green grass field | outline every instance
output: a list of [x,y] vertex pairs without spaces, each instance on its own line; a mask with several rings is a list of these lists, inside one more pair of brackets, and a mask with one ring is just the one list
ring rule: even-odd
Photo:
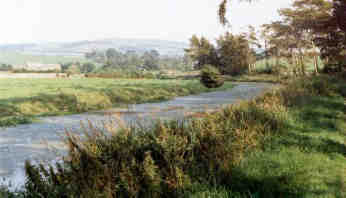
[[[203,87],[198,81],[160,80],[140,80],[118,79],[89,79],[0,79],[0,126],[4,126],[30,122],[30,118],[34,116],[57,115],[84,112],[109,108],[123,104],[151,102],[170,99],[177,96],[193,94],[209,91],[213,91],[216,89],[208,89]],[[232,87],[231,83],[227,83],[220,89],[227,89]]]
[[24,63],[29,62],[35,62],[45,64],[56,64],[60,63],[77,62],[86,62],[87,60],[82,57],[78,57],[58,56],[54,56],[34,55],[24,54],[20,53],[10,52],[0,52],[0,63],[16,65],[26,64]]
[[[306,69],[307,72],[314,72],[314,64],[313,59],[308,59],[307,57],[304,62]],[[266,69],[266,61],[264,58],[263,60],[257,61],[255,67],[256,70],[258,71],[262,71]],[[292,68],[292,65],[286,61],[288,60],[282,57],[279,61],[279,64],[287,68]],[[268,62],[268,66],[271,67],[275,65],[276,65],[276,59],[274,58],[269,58]],[[318,62],[319,66],[320,71],[324,66],[324,64],[320,58]]]

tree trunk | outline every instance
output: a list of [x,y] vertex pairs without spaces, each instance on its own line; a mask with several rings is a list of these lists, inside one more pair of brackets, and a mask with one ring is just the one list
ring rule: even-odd
[[276,56],[276,67],[279,67],[280,65],[280,55],[281,55],[279,50],[278,49]]
[[300,62],[299,59],[298,55],[293,56],[295,57],[295,64],[296,62],[294,70],[296,72],[294,72],[297,77],[297,69],[298,69],[300,64],[298,63]]
[[306,74],[304,60],[304,58],[302,54],[300,57],[300,62],[301,72],[304,77]]
[[267,41],[265,39],[265,62],[266,68],[269,68],[268,57],[267,45]]
[[315,74],[317,75],[319,72],[318,57],[319,57],[318,55],[318,51],[316,46],[314,42],[315,41],[311,41],[314,51],[314,62]]
[[319,72],[318,58],[318,56],[316,55],[314,55],[314,60],[315,74],[318,74]]

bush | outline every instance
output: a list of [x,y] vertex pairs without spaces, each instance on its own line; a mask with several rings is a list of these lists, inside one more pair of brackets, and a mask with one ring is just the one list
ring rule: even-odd
[[221,74],[218,69],[213,66],[209,65],[205,65],[202,70],[201,73],[201,82],[205,87],[210,88],[217,88],[223,86],[224,82],[224,80]]
[[343,69],[346,68],[346,63],[340,62],[330,62],[326,64],[325,65],[325,66],[322,71],[322,73],[330,74],[343,72]]

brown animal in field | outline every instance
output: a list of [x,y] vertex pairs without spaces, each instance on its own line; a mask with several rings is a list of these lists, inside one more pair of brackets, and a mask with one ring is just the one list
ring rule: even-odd
[[56,76],[58,78],[68,78],[68,75],[64,73],[57,73]]

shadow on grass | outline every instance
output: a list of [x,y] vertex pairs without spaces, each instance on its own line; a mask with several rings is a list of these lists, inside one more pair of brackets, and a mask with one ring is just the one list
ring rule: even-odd
[[[297,184],[293,181],[295,178],[297,173],[288,174],[284,175],[272,176],[266,176],[258,177],[250,176],[244,173],[242,169],[239,168],[232,171],[232,175],[228,181],[226,181],[225,185],[228,186],[231,191],[246,195],[252,194],[259,198],[275,198],[282,197],[289,198],[304,197],[302,196],[308,192],[305,187]],[[252,197],[250,196],[243,196],[246,197]],[[318,193],[317,191],[312,193]]]
[[[294,113],[298,120],[288,126],[288,132],[274,138],[274,147],[279,146],[297,147],[304,152],[319,152],[325,154],[337,153],[346,156],[346,144],[341,143],[345,136],[344,126],[339,124],[345,121],[346,117],[344,109],[346,113],[346,106],[341,98],[317,97],[310,98],[311,103],[307,104],[300,108]],[[335,138],[340,139],[340,142],[332,138],[331,135]]]
[[312,152],[317,152],[325,154],[332,154],[336,153],[341,155],[346,156],[346,147],[345,145],[335,141],[327,138],[318,137],[311,137],[303,135],[295,134],[296,133],[291,133],[281,137],[280,138],[277,143],[279,145],[289,147],[297,147],[302,151],[311,153]]

